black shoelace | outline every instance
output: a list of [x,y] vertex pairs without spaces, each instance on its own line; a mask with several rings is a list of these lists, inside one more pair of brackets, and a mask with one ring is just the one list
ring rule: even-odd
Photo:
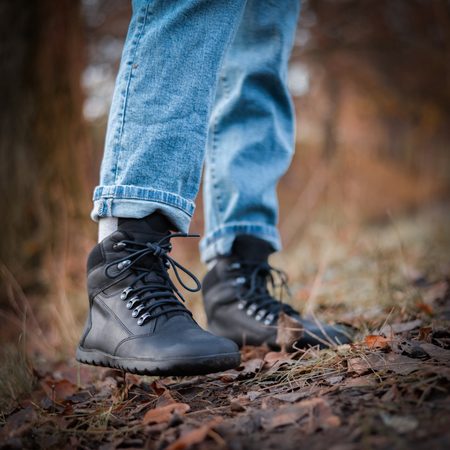
[[[286,292],[288,297],[291,296],[288,284],[287,274],[283,271],[273,267],[266,262],[261,263],[249,261],[242,261],[230,264],[229,270],[239,272],[241,276],[237,277],[233,282],[236,286],[240,286],[240,290],[238,294],[239,301],[238,305],[239,309],[245,310],[249,316],[253,316],[256,320],[261,321],[266,325],[272,325],[276,322],[281,310],[289,315],[299,315],[290,305],[283,303],[283,292]],[[277,289],[279,293],[277,299]]]
[[[109,263],[105,269],[108,276],[115,278],[130,270],[134,272],[136,276],[132,282],[121,294],[120,299],[127,302],[126,307],[132,311],[132,316],[136,318],[138,325],[142,326],[148,321],[165,314],[179,312],[193,314],[182,304],[186,301],[170,278],[168,270],[172,268],[177,280],[183,288],[190,292],[198,292],[201,288],[201,283],[195,275],[168,255],[171,249],[170,239],[178,237],[200,237],[196,235],[181,233],[170,233],[159,241],[143,243],[129,240],[123,240],[113,245],[116,250],[125,250],[128,254],[124,257]],[[179,269],[191,278],[195,284],[193,288],[186,285],[179,273]],[[151,264],[142,260],[150,255],[155,257]],[[119,269],[114,274],[110,274],[113,267]],[[144,262],[140,266],[139,262]],[[153,275],[153,280],[149,275]],[[137,286],[141,280],[141,285]]]

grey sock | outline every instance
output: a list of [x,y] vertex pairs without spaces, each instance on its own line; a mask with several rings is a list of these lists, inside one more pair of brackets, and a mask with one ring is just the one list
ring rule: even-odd
[[98,232],[98,242],[100,242],[108,236],[118,229],[118,218],[114,217],[105,217],[99,219]]

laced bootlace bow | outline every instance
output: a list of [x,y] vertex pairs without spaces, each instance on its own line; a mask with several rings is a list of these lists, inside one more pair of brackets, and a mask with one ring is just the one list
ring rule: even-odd
[[[132,271],[135,275],[131,284],[123,290],[120,296],[121,300],[126,302],[127,309],[132,310],[131,315],[137,319],[137,324],[141,326],[148,321],[169,313],[180,312],[193,315],[184,305],[185,299],[170,278],[168,270],[172,268],[177,280],[183,288],[190,292],[198,292],[201,288],[201,283],[195,275],[168,255],[172,247],[169,239],[179,237],[199,237],[199,235],[180,233],[170,233],[159,241],[143,243],[129,240],[123,240],[113,245],[113,249],[117,251],[126,251],[127,255],[120,259],[113,261],[105,267],[106,275],[115,279],[127,271]],[[190,287],[182,280],[179,271],[183,272],[194,281],[196,287]],[[150,264],[143,258],[153,257]],[[113,268],[117,269],[112,273]]]
[[[238,308],[242,310],[246,310],[247,315],[253,316],[255,320],[262,322],[266,325],[275,325],[281,310],[291,316],[298,314],[290,305],[283,303],[283,292],[286,292],[288,298],[291,296],[287,275],[284,271],[273,267],[266,262],[260,263],[255,263],[250,262],[236,262],[231,264],[228,268],[229,272],[238,271],[243,274],[233,280],[233,285],[239,287],[238,296]],[[277,299],[277,290],[280,292]]]

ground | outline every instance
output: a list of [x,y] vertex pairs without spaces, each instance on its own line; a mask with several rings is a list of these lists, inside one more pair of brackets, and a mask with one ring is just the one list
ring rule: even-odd
[[72,354],[52,358],[48,354],[26,355],[18,349],[5,348],[0,372],[1,415],[0,448],[93,448],[108,449],[131,448],[164,449],[296,449],[300,448],[342,450],[365,449],[450,449],[450,307],[448,214],[439,207],[422,213],[353,227],[338,222],[325,226],[319,220],[304,232],[300,243],[290,241],[285,255],[275,261],[287,268],[292,281],[293,303],[305,313],[350,324],[357,330],[354,344],[325,349],[299,349],[293,353],[275,352],[263,347],[243,347],[241,366],[237,369],[206,376],[179,378],[150,378],[76,364]]

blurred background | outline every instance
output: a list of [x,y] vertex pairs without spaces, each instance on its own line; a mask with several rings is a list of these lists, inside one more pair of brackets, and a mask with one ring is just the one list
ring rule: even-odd
[[[448,277],[450,248],[448,203],[450,190],[450,3],[446,0],[305,0],[289,71],[289,81],[297,112],[297,152],[290,169],[279,185],[280,225],[285,251],[274,260],[287,271],[293,283],[293,301],[299,309],[370,328],[386,318],[380,312],[394,304],[406,307],[415,294],[400,288],[399,280]],[[86,255],[96,241],[97,226],[89,220],[92,190],[97,183],[107,116],[130,13],[129,0],[0,0],[1,65],[0,92],[1,219],[0,262],[0,337],[3,342],[25,342],[28,349],[42,356],[63,357],[72,356],[88,307],[84,284]],[[201,275],[206,271],[198,261],[196,242],[178,243],[174,256]],[[191,230],[202,233],[202,205],[200,197]],[[199,295],[190,304],[200,322],[205,324]]]

